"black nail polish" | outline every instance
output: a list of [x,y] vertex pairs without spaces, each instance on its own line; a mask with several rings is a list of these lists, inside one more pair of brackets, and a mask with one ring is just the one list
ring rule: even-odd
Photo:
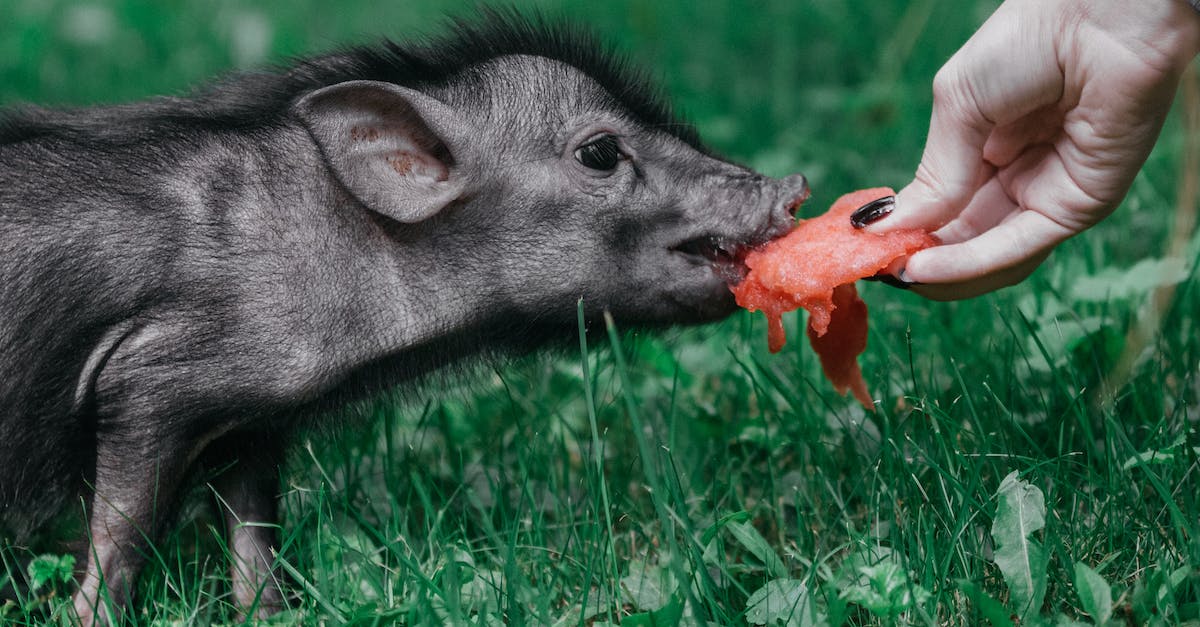
[[[879,282],[895,288],[905,290],[909,289],[914,285],[920,285],[920,283],[908,281],[904,279],[885,272],[884,272],[861,279],[865,281]],[[900,274],[903,275],[903,269]]]
[[882,274],[875,277],[874,278],[887,285],[898,289],[907,290],[913,285],[913,283],[907,282],[889,274]]
[[895,196],[886,196],[868,203],[855,210],[850,219],[853,226],[860,229],[885,217],[891,213],[895,205]]

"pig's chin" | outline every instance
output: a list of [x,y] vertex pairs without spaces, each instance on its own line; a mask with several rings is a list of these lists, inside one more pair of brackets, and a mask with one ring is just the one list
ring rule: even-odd
[[671,281],[664,297],[674,310],[669,316],[673,321],[698,323],[716,320],[726,317],[736,310],[736,304],[729,286],[740,280],[745,271],[744,264],[731,260],[716,261],[688,255],[673,254],[672,265],[676,267],[675,281]]
[[766,228],[751,236],[733,237],[726,235],[707,235],[689,239],[668,249],[671,262],[667,264],[680,280],[672,283],[667,295],[670,301],[698,322],[716,320],[727,316],[736,310],[736,304],[730,288],[743,280],[749,271],[744,261],[750,251],[760,246],[780,231],[786,231],[790,223],[776,229]]

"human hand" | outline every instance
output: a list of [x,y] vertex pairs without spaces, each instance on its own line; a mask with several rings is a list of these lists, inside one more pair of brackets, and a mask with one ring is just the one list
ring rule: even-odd
[[1182,0],[1007,0],[943,67],[934,80],[934,106],[926,147],[914,181],[898,193],[894,210],[867,228],[873,231],[913,228],[933,229],[945,244],[913,254],[898,277],[929,298],[948,300],[974,296],[1019,282],[1031,273],[1059,243],[1105,219],[1123,199],[1157,139],[1184,70],[1200,49],[1200,16]]

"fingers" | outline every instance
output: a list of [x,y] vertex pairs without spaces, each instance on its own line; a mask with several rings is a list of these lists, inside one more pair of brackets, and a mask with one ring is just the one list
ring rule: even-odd
[[968,298],[1015,284],[1032,273],[1056,245],[1087,227],[1071,219],[1071,207],[1094,202],[1072,185],[1056,152],[1050,146],[1038,145],[1028,150],[983,185],[959,215],[936,233],[944,244],[915,254],[908,259],[901,275],[905,281],[913,282],[912,290],[937,301]]
[[1008,285],[1010,280],[1024,278],[1055,246],[1075,233],[1035,211],[1020,211],[995,227],[971,239],[958,243],[935,247],[916,253],[910,257],[902,274],[904,280],[929,286],[937,284],[950,285],[968,282],[979,282],[980,293]]
[[1013,267],[1004,269],[974,280],[953,283],[906,286],[911,290],[931,300],[946,301],[970,298],[1017,284],[1027,277],[1044,261],[1051,251],[1047,250]]
[[984,184],[967,205],[965,209],[950,222],[934,233],[943,244],[955,244],[969,240],[998,225],[1019,210],[1017,203],[1010,198],[1000,179],[993,177]]

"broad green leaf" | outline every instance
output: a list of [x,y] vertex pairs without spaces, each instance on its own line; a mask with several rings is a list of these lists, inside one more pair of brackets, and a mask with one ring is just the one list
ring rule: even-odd
[[726,524],[726,527],[740,544],[763,563],[769,576],[774,579],[783,579],[788,576],[788,572],[775,551],[757,530],[749,523],[731,521]]
[[871,543],[873,544],[860,544],[841,564],[839,570],[839,578],[846,580],[852,580],[858,576],[857,572],[861,567],[873,566],[885,562],[894,560],[894,551],[890,547]]
[[1075,566],[1074,582],[1083,608],[1092,618],[1096,625],[1105,625],[1111,617],[1113,608],[1111,587],[1101,575],[1082,562],[1077,562]]
[[1071,286],[1071,299],[1075,301],[1104,303],[1113,300],[1125,299],[1146,294],[1161,286],[1174,285],[1186,280],[1189,274],[1187,264],[1180,258],[1150,258],[1141,261],[1126,269],[1106,268],[1093,275],[1075,278]]
[[617,605],[616,599],[612,598],[607,588],[591,588],[588,593],[586,603],[581,609],[581,613],[579,617],[584,620],[591,619],[607,612]]
[[475,569],[467,573],[461,586],[460,599],[464,607],[476,612],[493,611],[498,612],[502,602],[502,598],[506,588],[504,572],[498,570],[486,569]]
[[71,555],[63,555],[46,554],[35,557],[29,564],[27,570],[31,587],[37,589],[49,584],[66,583],[72,581],[75,562],[75,558]]
[[789,627],[814,627],[825,624],[819,612],[815,601],[803,581],[794,579],[775,579],[755,591],[747,600],[746,620],[753,625],[785,625]]
[[990,531],[995,545],[993,561],[998,566],[1009,589],[1011,609],[1025,622],[1039,613],[1046,590],[1048,555],[1044,548],[1033,539],[1032,535],[1045,527],[1045,507],[1043,493],[1036,487],[1017,478],[1018,472],[1014,471],[1005,477],[996,493],[999,500],[997,512]]
[[1014,616],[1004,605],[981,589],[972,582],[965,580],[958,580],[956,585],[971,601],[980,615],[994,627],[1008,627],[1014,624]]
[[652,611],[663,607],[669,603],[673,594],[678,587],[674,577],[670,571],[637,559],[629,565],[629,574],[620,579],[620,596],[622,601],[639,610]]
[[875,551],[883,551],[872,555],[866,555],[862,552],[856,553],[847,559],[847,567],[843,569],[841,598],[860,605],[879,617],[891,617],[910,609],[915,605],[928,600],[929,594],[924,588],[912,582],[904,566],[894,553],[885,547],[876,547]]
[[636,614],[624,617],[621,622],[622,627],[674,627],[680,624],[683,617],[683,611],[685,602],[681,594],[673,594],[663,606],[653,611]]

